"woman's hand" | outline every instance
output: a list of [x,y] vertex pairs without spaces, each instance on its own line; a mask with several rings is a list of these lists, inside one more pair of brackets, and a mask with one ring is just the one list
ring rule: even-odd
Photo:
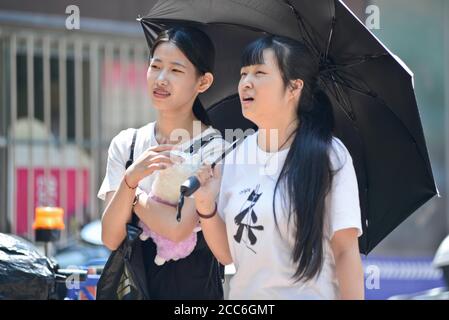
[[159,145],[151,147],[141,154],[126,171],[125,174],[126,180],[130,187],[137,187],[138,183],[144,178],[150,175],[157,170],[161,170],[165,169],[173,164],[172,160],[174,156],[169,153],[176,146],[172,145]]
[[203,165],[197,172],[196,176],[200,182],[201,186],[194,194],[195,202],[197,210],[204,214],[208,214],[214,210],[215,202],[220,189],[221,179],[221,175],[222,167],[218,165],[213,168],[212,170],[211,165]]

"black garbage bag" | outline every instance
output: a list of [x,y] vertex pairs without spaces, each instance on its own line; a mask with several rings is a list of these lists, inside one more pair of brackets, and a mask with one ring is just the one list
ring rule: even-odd
[[9,299],[21,299],[46,300],[50,298],[53,292],[55,284],[55,273],[56,265],[48,258],[40,253],[34,245],[18,237],[0,233],[0,300]]

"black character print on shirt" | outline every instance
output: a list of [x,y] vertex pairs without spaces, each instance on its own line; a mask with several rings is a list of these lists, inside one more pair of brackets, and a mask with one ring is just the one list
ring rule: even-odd
[[257,202],[262,194],[263,193],[258,193],[261,185],[257,185],[251,192],[248,197],[243,204],[241,210],[234,219],[235,224],[239,226],[236,233],[234,236],[235,242],[236,240],[240,244],[242,240],[250,250],[256,253],[250,246],[249,248],[248,242],[243,239],[243,234],[246,229],[247,232],[247,237],[251,246],[255,245],[257,241],[256,235],[254,234],[254,230],[262,231],[265,228],[261,225],[256,225],[257,221],[257,216],[254,207]]

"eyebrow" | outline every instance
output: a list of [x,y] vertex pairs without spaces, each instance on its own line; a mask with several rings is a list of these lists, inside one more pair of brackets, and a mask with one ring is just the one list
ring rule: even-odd
[[[179,62],[174,61],[169,63],[173,64],[171,65],[176,65],[181,67],[183,68],[187,68],[186,66]],[[160,62],[162,63],[163,61],[161,59],[155,58],[152,60],[156,62]]]

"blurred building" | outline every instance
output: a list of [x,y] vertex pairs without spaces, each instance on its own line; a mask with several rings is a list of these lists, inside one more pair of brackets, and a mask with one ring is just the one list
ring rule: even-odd
[[146,14],[155,1],[86,1],[76,1],[80,14],[80,29],[67,29],[66,22],[74,11],[66,11],[73,1],[2,1],[0,5],[0,80],[1,97],[0,130],[0,231],[16,233],[32,239],[32,224],[35,206],[57,205],[65,208],[67,232],[75,234],[80,225],[100,216],[102,207],[95,195],[105,171],[108,147],[112,137],[124,128],[140,126],[154,119],[154,114],[149,106],[146,90],[146,78],[148,50],[140,24],[136,20],[137,16]]
[[[70,1],[66,0],[22,1],[1,0],[0,8],[0,232],[13,232],[32,238],[31,223],[34,215],[33,208],[39,205],[57,205],[65,208],[68,231],[75,232],[80,225],[101,216],[102,204],[95,196],[104,174],[108,147],[112,137],[124,128],[141,126],[155,118],[147,97],[145,77],[147,67],[148,49],[140,26],[135,18],[148,12],[156,0],[118,0]],[[439,243],[449,231],[449,207],[447,194],[449,158],[449,2],[445,0],[344,0],[364,24],[373,15],[373,4],[379,11],[379,28],[371,31],[414,70],[416,94],[435,178],[442,198],[434,198],[421,208],[380,244],[374,253],[397,255],[432,255]],[[66,29],[66,20],[70,15],[65,9],[75,3],[80,10],[80,30]]]

